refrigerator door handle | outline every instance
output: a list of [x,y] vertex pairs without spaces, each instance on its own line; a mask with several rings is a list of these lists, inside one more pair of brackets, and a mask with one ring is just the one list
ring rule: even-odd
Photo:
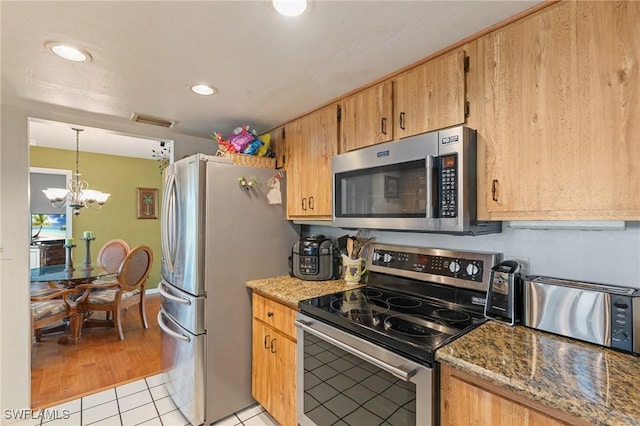
[[158,291],[161,295],[164,298],[178,303],[187,305],[191,305],[191,301],[187,298],[174,296],[166,292],[163,285],[166,281],[162,278],[161,281],[158,285],[157,287]]
[[192,340],[191,339],[190,337],[186,335],[177,333],[168,328],[164,322],[162,318],[163,312],[161,309],[158,313],[157,317],[157,321],[159,326],[163,332],[164,332],[169,336],[174,338],[178,340],[181,340],[188,343]]
[[[162,224],[161,234],[162,246],[162,252],[168,269],[171,274],[175,271],[174,259],[169,240],[170,228],[170,224],[175,222],[175,211],[171,212],[171,207],[175,205],[175,197],[176,175],[173,173],[168,176],[168,180],[163,197]],[[170,212],[173,216],[169,216]]]

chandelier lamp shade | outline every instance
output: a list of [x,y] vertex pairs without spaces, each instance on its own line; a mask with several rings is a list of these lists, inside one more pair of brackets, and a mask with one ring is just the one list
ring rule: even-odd
[[101,208],[107,200],[111,194],[89,189],[88,183],[81,179],[81,175],[79,171],[79,134],[83,129],[72,128],[76,133],[76,169],[72,179],[68,183],[67,188],[49,188],[42,190],[55,208],[70,206],[73,210],[74,215],[79,215],[82,208],[90,208],[94,206]]

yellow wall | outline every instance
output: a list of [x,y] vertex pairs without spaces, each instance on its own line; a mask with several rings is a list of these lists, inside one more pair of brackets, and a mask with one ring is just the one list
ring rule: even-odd
[[[73,236],[77,245],[73,253],[74,265],[81,265],[84,260],[84,241],[80,240],[84,231],[91,230],[96,238],[91,245],[92,260],[95,264],[97,254],[101,246],[110,239],[119,238],[126,240],[133,247],[144,244],[152,248],[154,256],[154,261],[147,288],[155,288],[160,280],[161,243],[160,238],[160,216],[158,211],[158,219],[137,219],[137,188],[159,188],[158,210],[160,207],[162,180],[158,163],[154,160],[81,152],[79,161],[81,178],[89,183],[89,188],[112,194],[102,209],[82,209],[79,216],[74,216],[72,220]],[[75,171],[75,151],[55,149],[32,146],[30,150],[30,167],[63,169]]]

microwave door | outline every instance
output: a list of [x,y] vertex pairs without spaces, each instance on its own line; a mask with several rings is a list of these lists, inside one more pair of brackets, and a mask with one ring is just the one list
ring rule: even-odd
[[438,193],[433,191],[433,160],[437,155],[437,133],[421,135],[398,142],[381,144],[333,157],[334,213],[333,217],[334,225],[347,228],[403,229],[407,230],[426,229],[432,220],[435,204],[431,196]]

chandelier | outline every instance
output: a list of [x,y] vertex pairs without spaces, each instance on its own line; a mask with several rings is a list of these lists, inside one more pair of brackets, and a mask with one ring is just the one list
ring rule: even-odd
[[73,210],[74,215],[79,215],[81,208],[90,208],[96,204],[98,209],[105,203],[111,194],[89,189],[89,184],[85,181],[80,179],[79,166],[79,134],[83,129],[72,128],[76,133],[76,170],[71,181],[68,182],[67,188],[48,188],[43,191],[53,206],[57,208],[69,205]]

